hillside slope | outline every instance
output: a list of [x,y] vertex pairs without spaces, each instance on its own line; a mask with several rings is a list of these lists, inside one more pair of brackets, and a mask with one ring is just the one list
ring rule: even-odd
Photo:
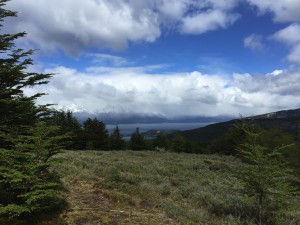
[[[246,117],[245,119],[254,121],[265,129],[278,128],[296,137],[298,137],[300,133],[300,109],[296,109],[290,110],[281,111],[259,115],[251,117]],[[225,122],[212,124],[207,126],[191,130],[181,131],[180,134],[184,137],[190,140],[198,143],[205,146],[215,139],[219,138],[227,132],[226,131],[239,121],[236,119]]]

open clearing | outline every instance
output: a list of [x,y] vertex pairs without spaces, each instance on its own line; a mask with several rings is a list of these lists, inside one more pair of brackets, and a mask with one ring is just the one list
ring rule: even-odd
[[[62,181],[66,190],[66,196],[70,207],[61,215],[67,225],[115,225],[133,225],[186,224],[221,225],[254,224],[253,219],[254,208],[243,192],[242,187],[236,176],[236,172],[243,164],[235,157],[212,155],[204,155],[182,154],[163,152],[139,151],[140,152],[126,151],[66,151],[55,157],[56,162],[55,169],[62,177]],[[291,209],[286,218],[281,218],[281,224],[290,225],[300,224],[300,214],[298,209]],[[290,200],[296,204],[300,200],[295,198]]]

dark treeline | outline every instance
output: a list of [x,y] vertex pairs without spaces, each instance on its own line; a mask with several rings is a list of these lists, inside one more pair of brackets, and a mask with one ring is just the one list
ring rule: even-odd
[[[213,140],[207,145],[203,146],[184,137],[178,132],[167,136],[162,133],[158,132],[154,139],[146,139],[140,132],[138,128],[132,133],[129,140],[125,141],[118,126],[109,134],[104,123],[95,118],[93,119],[89,118],[81,124],[73,115],[71,111],[53,111],[49,124],[50,125],[59,127],[57,135],[63,135],[69,137],[65,143],[65,149],[70,150],[123,150],[127,149],[132,150],[148,150],[167,151],[191,153],[221,154],[238,156],[237,149],[239,145],[247,140],[247,136],[244,131],[237,126],[233,125],[225,134]],[[289,145],[284,149],[283,154],[287,160],[295,169],[300,170],[299,160],[300,156],[300,142],[299,138],[283,131],[277,128],[268,129],[264,129],[253,121],[251,126],[260,134],[258,142],[270,150],[278,146]]]
[[65,145],[65,149],[70,150],[121,150],[126,148],[125,143],[118,127],[115,128],[111,135],[109,135],[105,124],[101,121],[95,118],[93,119],[89,118],[81,124],[73,115],[70,111],[65,112],[63,111],[56,111],[54,110],[51,115],[51,117],[48,121],[49,125],[53,125],[59,127],[57,135],[65,135],[68,137]]
[[142,133],[141,134],[138,127],[131,135],[128,141],[124,139],[118,126],[115,127],[113,131],[109,134],[105,124],[101,121],[95,118],[88,118],[81,124],[73,114],[69,111],[61,111],[53,110],[50,118],[48,121],[48,125],[60,127],[59,128],[56,135],[63,135],[67,137],[64,149],[69,150],[123,150],[127,149],[132,150],[152,150],[163,151],[168,150],[176,152],[183,152],[196,153],[196,145],[186,139],[178,133],[171,137],[168,137],[159,131],[154,139],[146,139]]
[[281,151],[283,159],[285,160],[287,165],[297,172],[300,172],[300,137],[297,135],[293,135],[282,130],[276,127],[268,129],[263,128],[254,120],[246,122],[242,120],[240,120],[228,130],[225,134],[214,140],[208,145],[204,147],[200,150],[204,153],[215,154],[221,154],[239,156],[239,153],[238,149],[240,145],[248,141],[248,136],[244,129],[239,128],[243,126],[251,127],[258,135],[256,142],[265,148],[265,152],[270,152],[274,149],[278,147],[284,146]]
[[[138,128],[133,132],[129,141],[125,141],[117,124],[111,133],[109,134],[105,124],[101,121],[95,118],[91,119],[91,118],[86,119],[82,124],[73,116],[72,112],[68,111],[59,111],[53,110],[50,118],[48,122],[49,125],[60,127],[57,131],[57,135],[63,135],[68,137],[64,148],[67,150],[126,150],[124,149],[138,150],[153,149],[152,145],[149,140],[146,140],[144,136],[140,133]],[[166,149],[169,145],[164,135],[159,135],[153,142],[156,146],[154,147],[158,147]]]
[[[89,118],[81,124],[73,115],[71,111],[53,111],[51,119],[49,121],[50,125],[54,125],[59,127],[57,135],[65,135],[69,137],[65,144],[65,148],[69,150],[123,150],[127,149],[134,150],[155,150],[162,151],[167,150],[175,152],[199,153],[233,155],[238,156],[237,148],[240,144],[246,142],[247,136],[243,130],[234,125],[223,135],[210,142],[210,144],[203,146],[184,137],[178,132],[168,136],[158,132],[155,138],[150,140],[146,139],[140,132],[138,128],[132,133],[129,140],[125,142],[118,126],[109,134],[104,123],[95,118],[93,119]],[[272,149],[281,145],[288,145],[289,147],[284,150],[283,155],[288,159],[289,163],[300,170],[299,160],[300,156],[300,137],[294,136],[277,128],[268,129],[264,129],[253,121],[251,126],[261,135],[257,141],[268,149]]]

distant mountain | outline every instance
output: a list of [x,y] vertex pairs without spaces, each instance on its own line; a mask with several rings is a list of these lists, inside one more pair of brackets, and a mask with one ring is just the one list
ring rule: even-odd
[[171,135],[175,133],[179,132],[179,130],[168,129],[165,129],[161,130],[149,130],[145,132],[140,133],[145,137],[145,138],[150,139],[156,138],[158,134],[161,134],[165,136]]
[[275,112],[259,115],[250,117],[247,118],[260,119],[293,119],[291,118],[299,119],[300,117],[300,108],[298,109],[285,110],[281,111]]
[[208,117],[194,116],[190,116],[171,118],[166,117],[162,115],[135,114],[117,113],[91,113],[84,111],[76,111],[72,113],[80,122],[84,122],[88,118],[96,118],[102,121],[106,124],[140,124],[145,123],[143,124],[160,123],[214,123],[228,120],[233,118],[227,117]]
[[[249,117],[244,118],[248,120],[252,119],[265,129],[278,128],[293,135],[299,135],[300,131],[300,109],[294,109],[290,110],[286,110]],[[203,127],[191,130],[181,131],[180,134],[186,138],[190,140],[198,143],[202,145],[206,145],[215,139],[219,138],[227,132],[233,125],[237,123],[238,119],[234,119],[226,122],[217,123],[213,124]]]
[[167,119],[162,116],[152,115],[132,114],[128,114],[124,113],[125,114],[111,113],[99,113],[79,112],[74,112],[73,115],[81,122],[85,121],[88,118],[97,118],[97,119],[102,121],[106,124],[119,124],[148,123],[162,123],[166,121],[166,120]]

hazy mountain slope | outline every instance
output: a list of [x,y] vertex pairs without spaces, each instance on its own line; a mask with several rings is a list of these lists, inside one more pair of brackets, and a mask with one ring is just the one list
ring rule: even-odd
[[[292,110],[288,110],[269,113],[250,117],[244,118],[247,120],[253,119],[255,121],[265,129],[278,128],[295,136],[299,135],[300,127],[300,109],[296,109]],[[186,138],[201,144],[205,145],[209,143],[213,140],[221,136],[227,132],[229,128],[233,126],[239,120],[235,119],[237,120],[232,120],[225,122],[213,124],[203,127],[191,130],[181,131],[180,134]]]

